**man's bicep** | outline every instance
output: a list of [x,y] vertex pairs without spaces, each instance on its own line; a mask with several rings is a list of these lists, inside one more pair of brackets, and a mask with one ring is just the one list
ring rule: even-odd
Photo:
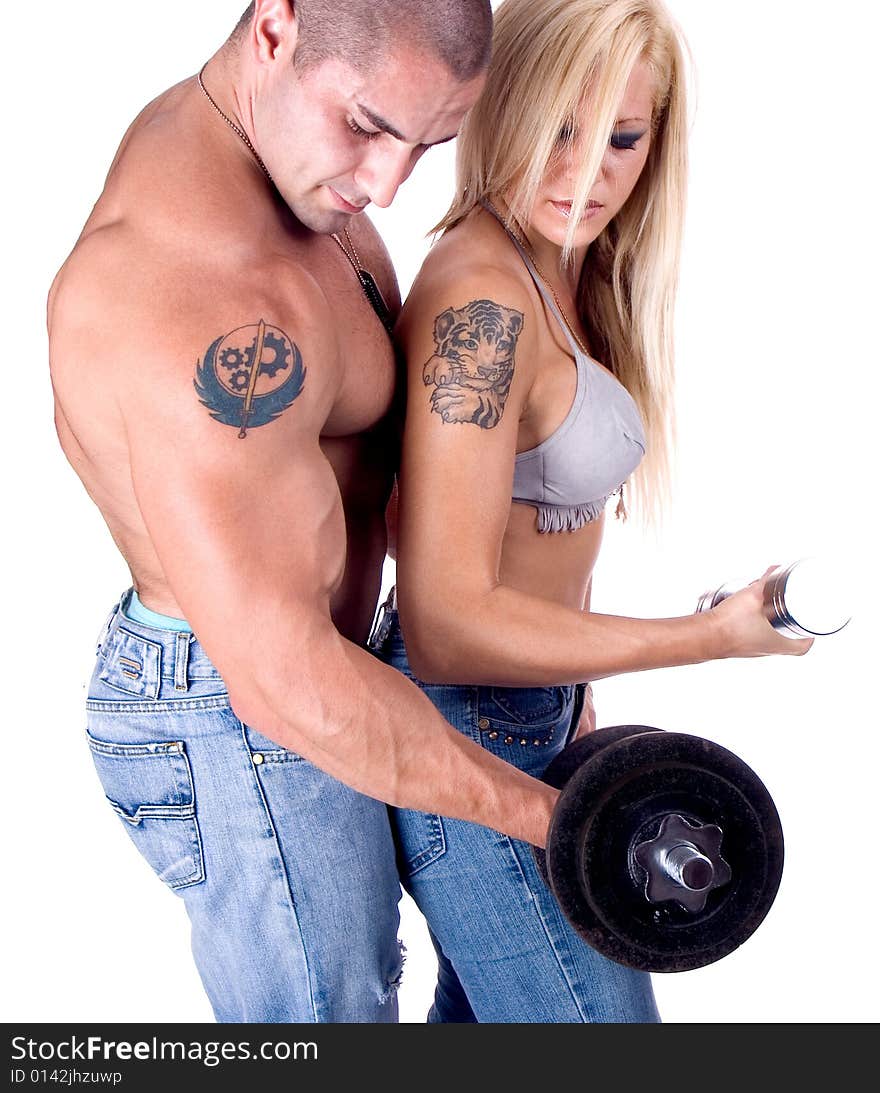
[[336,479],[319,446],[319,433],[328,408],[327,362],[280,326],[262,320],[209,339],[188,376],[180,367],[163,370],[161,362],[125,405],[134,492],[144,523],[172,594],[200,636],[239,624],[245,627],[269,605],[288,600],[317,604],[327,597],[344,565],[344,523]]

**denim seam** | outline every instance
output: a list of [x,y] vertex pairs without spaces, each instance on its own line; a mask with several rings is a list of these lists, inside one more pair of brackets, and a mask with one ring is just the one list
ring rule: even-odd
[[193,820],[196,816],[194,804],[184,805],[140,805],[133,814],[125,811],[119,803],[107,796],[108,801],[113,809],[120,817],[133,826],[138,826],[143,819],[152,818]]
[[168,885],[174,890],[185,888],[205,881],[206,877],[204,851],[199,820],[197,813],[195,787],[190,760],[184,742],[180,742],[180,754],[183,759],[190,789],[193,814],[192,818],[193,828],[198,849],[198,869],[191,879]]
[[[510,720],[502,718],[488,716],[490,720],[502,725],[527,729],[531,728],[537,731],[556,724],[564,714],[569,704],[568,698],[561,701],[557,699],[541,708],[530,711],[531,718],[541,718],[546,719],[538,722],[531,719],[519,721],[513,719],[514,715],[509,706],[500,698],[495,697],[495,692],[502,688],[489,687],[488,699],[506,713]],[[561,692],[563,688],[545,688],[557,692]],[[548,719],[547,715],[552,713],[554,715]]]
[[151,757],[164,758],[170,755],[183,753],[184,745],[182,741],[175,741],[139,744],[114,743],[100,740],[87,731],[88,744],[92,751],[102,755],[115,756],[128,756],[140,758],[146,758]]
[[264,751],[257,747],[253,747],[249,744],[250,749],[252,754],[260,754],[264,763],[269,764],[277,764],[305,762],[305,757],[299,754],[283,749],[277,749]]
[[[140,700],[144,697],[139,693],[117,684],[115,684],[105,677],[100,677],[102,684],[115,690],[123,694],[129,694],[133,695],[138,694],[138,699],[131,699],[134,701]],[[122,670],[122,674],[127,675],[133,679],[143,678],[140,676],[134,676]],[[159,684],[157,680],[156,689],[159,690]]]
[[116,629],[115,634],[122,634],[135,640],[151,646],[157,650],[161,656],[162,648],[162,644],[128,629],[120,624]]
[[140,700],[118,701],[87,699],[85,708],[90,712],[118,713],[122,714],[139,713],[170,713],[186,710],[201,710],[230,708],[228,694],[223,694],[198,698],[181,698],[169,700],[156,700],[144,701]]
[[[222,678],[216,670],[204,673],[190,669],[187,674],[188,680],[193,681],[216,680],[222,683]],[[96,656],[106,661],[110,659],[108,650],[106,644],[96,649]],[[173,673],[161,672],[160,677],[161,680],[173,683],[175,678]]]
[[307,974],[310,1007],[315,1023],[319,1021],[314,991],[313,974],[308,949],[303,938],[301,926],[291,885],[287,864],[280,846],[277,830],[257,770],[251,758],[252,754],[247,737],[247,727],[240,719],[238,722],[242,741],[255,788],[261,802],[266,820],[271,831],[275,852],[284,882],[289,906],[298,938]]
[[446,853],[446,845],[445,832],[441,816],[437,814],[424,814],[429,821],[431,845],[413,858],[407,862],[407,874],[410,878],[437,860]]
[[549,947],[552,952],[566,984],[572,1001],[579,1015],[581,1022],[588,1023],[589,1018],[582,1008],[566,967],[557,946],[555,938],[546,921],[539,900],[528,880],[520,859],[515,841],[505,834],[504,838],[507,844],[521,880],[530,898],[537,916],[548,942]]
[[188,689],[188,671],[190,640],[191,634],[178,633],[175,638],[174,675],[174,689],[185,693]]
[[[122,611],[119,618],[124,622],[153,632],[157,634],[168,635],[174,635],[178,633],[189,633],[194,640],[195,636],[190,630],[178,630],[152,626],[151,624],[137,620],[131,619]],[[122,622],[120,622],[120,628],[122,628]]]

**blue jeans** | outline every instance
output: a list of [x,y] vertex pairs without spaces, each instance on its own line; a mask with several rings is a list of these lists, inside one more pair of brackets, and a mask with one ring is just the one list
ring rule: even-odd
[[[434,1022],[530,1022],[534,1023],[651,1022],[659,1020],[649,975],[612,962],[588,946],[572,929],[538,872],[529,845],[492,830],[464,821],[402,809],[391,809],[403,884],[426,918],[439,963],[435,1000],[427,1020]],[[423,684],[412,676],[395,610],[386,609],[370,643],[373,653],[415,681],[457,730],[532,776],[538,776],[565,745],[573,726],[576,687],[526,688]]]
[[193,635],[134,623],[124,615],[124,596],[101,635],[87,703],[88,742],[107,799],[132,841],[162,881],[184,901],[192,925],[192,952],[218,1022],[394,1022],[398,1015],[396,991],[403,962],[397,936],[400,891],[387,807],[340,784],[299,756],[285,750],[240,721],[230,707],[225,685]]

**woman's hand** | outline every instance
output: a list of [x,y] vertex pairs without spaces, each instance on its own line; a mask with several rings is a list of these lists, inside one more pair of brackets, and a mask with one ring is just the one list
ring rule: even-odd
[[711,611],[710,615],[716,619],[722,638],[723,657],[754,657],[778,654],[801,656],[811,648],[814,639],[793,639],[778,633],[771,625],[764,612],[764,591],[768,578],[778,570],[778,566],[771,566],[761,577],[725,599]]

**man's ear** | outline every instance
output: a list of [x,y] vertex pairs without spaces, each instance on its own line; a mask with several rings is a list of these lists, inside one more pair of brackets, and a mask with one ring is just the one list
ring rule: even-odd
[[254,52],[256,59],[262,63],[267,63],[279,58],[291,59],[295,51],[298,34],[298,21],[295,0],[255,0],[255,10],[247,36],[247,40]]

